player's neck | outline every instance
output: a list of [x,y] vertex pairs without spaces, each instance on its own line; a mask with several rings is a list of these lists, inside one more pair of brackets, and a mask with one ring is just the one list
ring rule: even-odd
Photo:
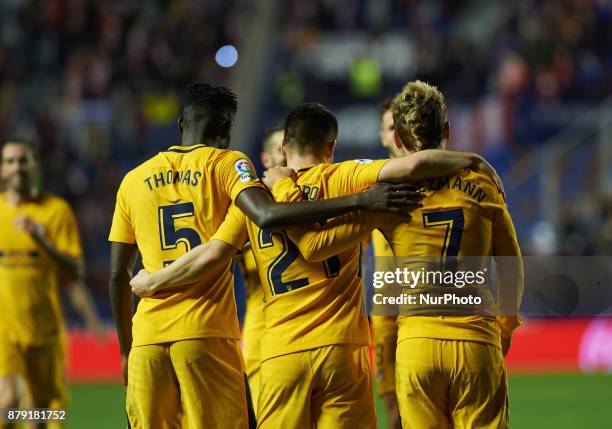
[[303,155],[296,155],[287,160],[287,167],[295,169],[310,165],[314,165],[324,163],[329,161],[325,157],[312,154],[305,154]]
[[181,146],[187,147],[192,146],[199,144],[206,144],[206,142],[202,141],[203,140],[195,135],[196,134],[190,133],[184,133],[182,136],[181,142]]
[[20,192],[14,189],[7,189],[5,196],[5,200],[9,205],[14,206],[18,206],[27,202],[31,201],[33,198],[33,193],[30,191]]

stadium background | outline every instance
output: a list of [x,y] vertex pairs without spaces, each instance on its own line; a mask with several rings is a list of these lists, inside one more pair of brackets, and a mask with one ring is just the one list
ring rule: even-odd
[[[228,86],[237,92],[240,104],[231,146],[257,159],[265,127],[280,122],[288,110],[303,100],[315,100],[327,105],[339,117],[340,131],[335,159],[386,157],[378,139],[378,103],[398,91],[405,82],[418,77],[438,85],[448,99],[453,149],[478,151],[490,160],[504,178],[509,204],[525,255],[610,255],[612,242],[612,2],[604,0],[497,1],[334,0],[144,0],[3,0],[0,4],[0,138],[18,137],[36,141],[40,148],[45,188],[68,199],[76,212],[86,254],[88,283],[109,329],[106,343],[97,343],[65,305],[70,331],[71,427],[120,427],[124,422],[122,389],[118,384],[119,353],[111,321],[107,288],[109,247],[107,241],[116,190],[124,173],[155,152],[179,142],[176,124],[183,85],[198,79]],[[612,322],[609,318],[547,318],[529,319],[517,333],[508,363],[512,374],[510,384],[512,428],[612,428],[609,402],[612,395]],[[230,44],[237,47],[239,57],[235,67],[223,68],[214,61],[218,48]],[[244,310],[244,290],[238,275],[235,287],[240,313]]]

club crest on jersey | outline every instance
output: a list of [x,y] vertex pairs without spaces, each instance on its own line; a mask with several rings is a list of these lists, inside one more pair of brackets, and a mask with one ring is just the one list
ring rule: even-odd
[[354,161],[360,164],[368,164],[373,162],[373,160],[371,159],[357,159]]
[[249,162],[245,159],[241,159],[236,162],[234,166],[239,177],[241,182],[246,182],[257,179],[255,172],[253,171]]

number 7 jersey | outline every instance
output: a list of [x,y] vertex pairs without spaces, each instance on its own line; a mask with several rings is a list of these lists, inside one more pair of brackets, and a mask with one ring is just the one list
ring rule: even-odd
[[[144,268],[150,272],[157,271],[194,247],[214,238],[239,247],[241,238],[225,229],[216,233],[226,214],[229,206],[242,190],[251,187],[264,187],[256,178],[253,166],[246,156],[239,152],[197,145],[188,147],[172,147],[158,154],[126,174],[119,188],[109,241],[136,244],[141,252]],[[233,275],[230,264],[214,272],[207,272],[194,287],[161,293],[141,300],[133,320],[133,345],[137,346],[196,338],[215,337],[238,339],[240,335],[233,292]]]
[[[409,223],[395,216],[395,220],[390,219],[380,228],[393,250],[397,267],[415,270],[427,266],[434,261],[440,261],[440,265],[434,264],[434,270],[453,271],[464,268],[463,262],[481,269],[492,256],[521,257],[514,227],[502,194],[488,175],[470,170],[463,170],[456,175],[422,180],[419,185],[426,196],[422,201],[423,206],[411,213],[412,219]],[[431,338],[478,341],[500,346],[500,329],[510,333],[515,326],[505,326],[508,321],[506,317],[495,317],[498,313],[492,292],[488,286],[447,287],[430,284],[422,288],[403,287],[403,293],[415,294],[417,300],[400,308],[398,342],[408,338]],[[449,291],[455,294],[473,294],[482,297],[482,306],[448,305],[422,305],[418,298],[425,295],[442,294]],[[517,291],[517,297],[523,291]]]

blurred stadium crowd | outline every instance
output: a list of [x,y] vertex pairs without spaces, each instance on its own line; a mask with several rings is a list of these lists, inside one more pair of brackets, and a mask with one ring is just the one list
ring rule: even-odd
[[[464,0],[426,1],[408,0],[278,0],[276,27],[262,30],[275,32],[272,58],[268,58],[266,81],[255,83],[266,88],[252,140],[246,143],[252,157],[257,158],[263,128],[281,119],[290,108],[304,100],[319,100],[337,113],[340,121],[339,158],[386,156],[378,144],[378,102],[398,91],[407,80],[418,78],[437,84],[448,98],[454,148],[477,151],[490,158],[508,180],[511,209],[525,250],[543,248],[550,252],[587,254],[609,252],[612,247],[612,204],[606,203],[609,190],[598,188],[581,211],[565,207],[559,227],[550,229],[533,209],[537,194],[538,164],[532,154],[576,117],[603,102],[612,91],[612,3],[604,0],[514,0],[510,1]],[[107,238],[117,185],[125,172],[151,154],[178,141],[175,125],[184,84],[197,80],[229,85],[231,72],[214,63],[215,51],[224,44],[240,45],[255,2],[233,0],[115,0],[3,0],[0,5],[0,138],[25,138],[39,144],[44,173],[44,188],[68,198],[76,211],[85,248],[89,281],[103,314],[109,314],[106,293],[108,254]],[[591,146],[577,163],[563,167],[574,179],[567,195],[583,195],[595,183],[595,152]],[[594,133],[600,124],[589,123]]]

